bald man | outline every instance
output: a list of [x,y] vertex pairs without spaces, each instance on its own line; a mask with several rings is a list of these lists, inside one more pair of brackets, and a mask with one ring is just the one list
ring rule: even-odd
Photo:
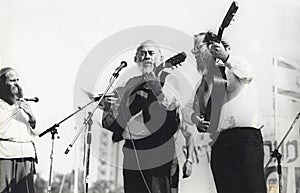
[[111,107],[111,110],[103,113],[103,126],[113,132],[112,141],[118,142],[124,139],[125,141],[123,148],[124,158],[123,167],[124,187],[125,193],[161,193],[171,193],[170,172],[171,166],[175,150],[174,138],[173,136],[177,130],[179,125],[178,110],[178,100],[169,93],[164,93],[163,89],[166,72],[157,72],[156,67],[164,61],[160,50],[157,44],[149,39],[138,46],[134,60],[140,70],[141,75],[130,78],[123,89],[121,100],[117,107]]

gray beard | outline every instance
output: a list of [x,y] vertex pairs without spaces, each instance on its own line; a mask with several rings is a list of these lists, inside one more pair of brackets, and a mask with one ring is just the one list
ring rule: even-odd
[[142,74],[147,74],[148,72],[148,74],[152,72],[153,72],[154,68],[154,65],[145,67],[144,68],[143,64],[139,64],[139,66],[138,66],[140,71],[141,71]]
[[204,72],[208,70],[210,66],[215,65],[215,60],[209,53],[205,52],[203,53],[201,53],[200,56],[196,58],[197,64],[197,70],[200,72]]

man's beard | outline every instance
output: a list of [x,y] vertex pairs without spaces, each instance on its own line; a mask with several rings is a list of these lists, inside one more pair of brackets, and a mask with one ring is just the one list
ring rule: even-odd
[[17,89],[17,91],[14,91],[13,88],[8,87],[8,89],[9,95],[16,99],[23,98],[23,92],[22,88],[18,85],[16,85],[14,89]]
[[138,67],[139,67],[139,71],[140,70],[142,74],[148,74],[154,71],[154,64],[148,65],[146,65],[146,66],[141,63],[140,63]]
[[16,97],[21,98],[23,98],[23,92],[22,88],[18,85],[16,86],[18,89],[18,94],[17,92]]
[[0,93],[1,91],[0,96],[0,98],[6,101],[7,102],[8,102],[15,99],[23,98],[23,92],[21,87],[17,85],[17,87],[16,85],[18,91],[13,91],[11,87],[8,85],[4,85],[2,86],[1,84]]
[[197,55],[196,59],[197,63],[197,70],[201,73],[206,73],[210,66],[215,65],[215,60],[211,55],[209,52],[203,52],[198,55]]

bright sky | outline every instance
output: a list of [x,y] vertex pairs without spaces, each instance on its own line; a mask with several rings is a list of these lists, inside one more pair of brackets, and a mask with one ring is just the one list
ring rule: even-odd
[[[64,118],[75,110],[73,103],[74,86],[77,74],[83,62],[87,56],[101,41],[122,30],[137,26],[148,25],[159,25],[177,29],[191,36],[196,33],[207,30],[216,32],[232,0],[189,0],[183,1],[163,0],[154,0],[150,1],[130,0],[125,1],[119,0],[106,1],[92,0],[88,1],[78,0],[29,0],[25,1],[19,0],[1,0],[0,5],[0,65],[14,67],[18,72],[24,89],[25,95],[29,97],[37,96],[41,99],[39,103],[31,105],[38,119],[38,130],[43,131]],[[272,57],[279,56],[286,58],[300,64],[300,38],[298,34],[300,30],[300,3],[296,0],[277,1],[271,0],[238,0],[240,6],[234,22],[224,33],[224,37],[228,39],[232,46],[233,53],[244,56],[254,64],[260,90],[265,91],[260,93],[260,101],[263,113],[270,116],[272,112],[271,88],[273,80],[273,74],[269,72],[272,67]],[[74,129],[75,125],[74,120],[68,120],[58,129],[61,138],[55,142],[54,171],[68,172],[72,169],[74,161],[74,151],[67,155],[63,153],[75,135]],[[46,179],[49,171],[49,156],[51,144],[50,134],[36,140],[40,162],[37,169]],[[120,60],[124,60],[121,55],[111,62],[117,66]],[[98,93],[97,88],[86,86],[89,91]],[[133,65],[130,59],[132,52],[123,57]],[[163,51],[167,58],[175,54],[171,52]],[[193,80],[191,75],[188,80]]]

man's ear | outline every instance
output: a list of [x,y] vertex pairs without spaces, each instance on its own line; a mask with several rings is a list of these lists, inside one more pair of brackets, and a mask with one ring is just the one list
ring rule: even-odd
[[226,47],[228,48],[225,48],[227,52],[230,52],[231,51],[231,47],[229,46]]
[[137,63],[137,57],[135,55],[134,60],[134,62]]

